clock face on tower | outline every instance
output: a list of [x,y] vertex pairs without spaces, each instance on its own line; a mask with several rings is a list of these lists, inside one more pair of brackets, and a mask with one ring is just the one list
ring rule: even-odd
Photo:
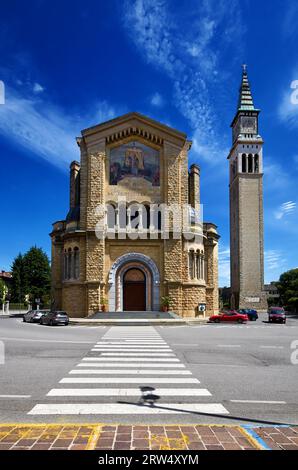
[[242,133],[246,133],[255,134],[257,133],[257,124],[256,117],[248,116],[242,116],[241,119],[241,129]]

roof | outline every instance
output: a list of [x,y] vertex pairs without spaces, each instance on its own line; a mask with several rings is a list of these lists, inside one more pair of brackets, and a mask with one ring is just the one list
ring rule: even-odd
[[0,272],[0,277],[3,278],[12,278],[12,274],[9,272],[7,272],[3,270]]
[[242,77],[241,84],[239,90],[239,95],[237,111],[257,111],[257,109],[255,108],[248,78],[247,69],[246,65],[243,65]]
[[175,135],[175,136],[185,140],[187,138],[186,134],[173,128],[161,123],[160,122],[149,117],[141,114],[137,112],[132,112],[125,114],[99,124],[90,127],[82,130],[82,135],[83,137],[108,128],[113,127],[117,125],[134,119],[141,122],[146,123],[157,129],[161,129],[165,132],[169,134]]

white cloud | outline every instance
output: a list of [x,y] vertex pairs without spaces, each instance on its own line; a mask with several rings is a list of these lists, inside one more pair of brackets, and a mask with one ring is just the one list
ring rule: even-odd
[[66,168],[71,161],[78,158],[78,148],[75,139],[82,129],[111,118],[116,115],[115,110],[109,106],[106,102],[98,103],[95,107],[93,114],[87,114],[79,116],[74,114],[70,115],[65,113],[62,109],[55,107],[54,105],[34,96],[24,96],[12,88],[6,89],[6,104],[0,107],[0,134],[12,142],[16,145],[25,149],[33,154],[46,160],[50,163],[61,168]]
[[230,287],[230,249],[227,247],[220,247],[219,252],[219,286],[222,287],[226,286]]
[[40,93],[41,93],[45,90],[43,86],[36,82],[35,82],[33,86],[33,92],[37,94]]
[[286,39],[292,38],[296,36],[297,34],[298,11],[298,6],[297,2],[289,1],[287,1],[286,4],[285,12],[286,12],[283,23],[282,28],[283,33]]
[[[228,50],[228,56],[236,58],[238,52],[241,48],[241,38],[245,29],[242,23],[240,13],[240,4],[238,0],[232,0],[228,3],[224,0],[193,0],[187,4],[187,9],[173,10],[170,2],[158,0],[137,0],[126,4],[124,21],[126,30],[146,61],[156,67],[171,79],[173,86],[173,103],[189,122],[193,130],[195,152],[204,149],[200,156],[210,163],[218,163],[224,153],[226,158],[226,146],[223,142],[222,133],[219,129],[216,107],[219,101],[225,99],[226,76],[224,57]],[[218,48],[214,46],[215,39],[221,43],[220,54]],[[217,103],[213,102],[213,93],[216,89]]]
[[264,187],[265,191],[272,191],[276,194],[276,186],[280,191],[282,187],[283,188],[288,189],[291,182],[290,176],[279,163],[272,163],[274,160],[274,158],[268,155],[265,160],[264,169]]
[[[278,110],[278,114],[281,121],[285,123],[287,127],[294,128],[298,128],[298,104],[294,104],[293,96],[294,90],[290,87],[291,83],[289,83],[289,87],[287,91],[284,92],[282,98],[281,103]],[[295,76],[298,81],[298,71]]]
[[164,105],[164,101],[163,98],[160,93],[156,92],[151,96],[150,103],[154,106],[158,107],[162,107]]
[[287,269],[287,263],[285,258],[283,252],[278,250],[272,249],[265,251],[264,255],[265,273],[266,273],[265,278],[265,282],[270,282],[274,280],[278,280],[281,273]]
[[283,217],[292,213],[296,208],[296,202],[290,201],[288,201],[279,206],[278,210],[274,213],[276,219],[279,220],[283,218]]

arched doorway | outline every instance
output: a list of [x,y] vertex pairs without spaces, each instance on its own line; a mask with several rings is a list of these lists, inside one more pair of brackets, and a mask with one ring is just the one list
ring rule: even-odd
[[160,278],[159,271],[154,261],[143,253],[131,252],[130,253],[126,253],[116,259],[111,267],[109,275],[109,311],[111,312],[124,310],[123,299],[123,282],[125,274],[129,269],[138,269],[144,273],[146,287],[145,288],[146,306],[144,310],[148,311],[155,310],[159,310],[160,306]]
[[123,279],[123,311],[146,311],[146,280],[144,272],[140,269],[136,268],[129,268],[125,273]]

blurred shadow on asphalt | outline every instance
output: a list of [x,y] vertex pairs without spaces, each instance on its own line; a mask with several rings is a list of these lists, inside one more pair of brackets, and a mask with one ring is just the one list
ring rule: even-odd
[[[258,420],[250,418],[228,415],[228,416],[220,414],[207,413],[203,413],[192,411],[188,411],[181,409],[155,405],[154,403],[149,405],[142,403],[137,403],[126,401],[116,401],[120,404],[125,404],[134,405],[141,408],[143,407],[160,409],[165,410],[181,412],[184,414],[189,414],[201,416],[205,416],[224,419],[227,420],[232,420],[243,421],[251,423],[261,424],[274,425],[278,425],[295,426],[298,424],[292,423],[271,421],[265,420]],[[141,410],[140,413],[141,415]]]

